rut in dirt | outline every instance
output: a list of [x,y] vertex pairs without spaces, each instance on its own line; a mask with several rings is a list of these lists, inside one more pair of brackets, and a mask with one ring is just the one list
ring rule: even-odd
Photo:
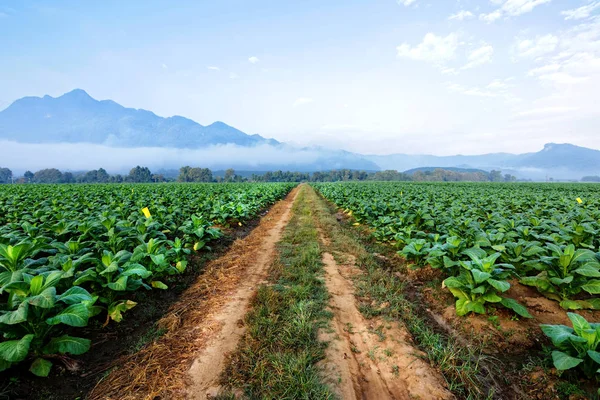
[[219,392],[219,379],[228,353],[234,351],[244,330],[243,319],[248,310],[250,301],[261,282],[265,281],[268,270],[276,254],[275,244],[280,240],[283,230],[290,220],[292,206],[299,192],[298,186],[283,200],[276,203],[262,219],[257,227],[245,238],[234,242],[226,254],[208,263],[204,272],[193,285],[184,292],[178,302],[172,306],[168,314],[157,323],[158,328],[165,330],[165,334],[137,353],[116,362],[114,370],[96,386],[89,396],[88,400],[178,399],[205,399]]
[[[322,364],[327,379],[341,399],[455,399],[454,395],[446,389],[443,377],[427,363],[423,360],[426,355],[410,344],[410,336],[406,329],[393,322],[389,322],[379,318],[368,320],[359,311],[352,281],[352,277],[363,272],[355,266],[355,257],[350,254],[335,253],[344,263],[338,263],[331,253],[325,252],[322,259],[325,271],[325,283],[330,296],[330,307],[334,316],[331,324],[332,332],[321,332],[321,339],[330,342],[326,352],[326,359]],[[329,246],[330,240],[321,231],[321,240],[325,246]]]
[[250,263],[246,268],[245,277],[219,310],[214,310],[214,314],[204,323],[210,326],[216,326],[213,337],[206,344],[194,362],[190,370],[191,385],[188,389],[188,397],[194,399],[204,399],[216,396],[221,389],[220,382],[220,376],[224,368],[227,355],[236,350],[238,344],[246,329],[243,320],[249,309],[250,301],[254,296],[259,285],[266,281],[267,273],[276,256],[276,245],[280,240],[284,229],[290,220],[292,206],[298,194],[298,188],[291,201],[287,203],[286,208],[279,217],[278,221],[262,237],[262,245],[247,250],[247,252],[241,256]]

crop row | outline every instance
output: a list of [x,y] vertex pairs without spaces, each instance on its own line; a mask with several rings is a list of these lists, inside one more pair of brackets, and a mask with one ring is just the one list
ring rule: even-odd
[[0,347],[0,371],[18,363],[31,362],[30,371],[39,376],[47,376],[52,366],[51,359],[63,359],[66,354],[79,355],[89,350],[91,344],[89,339],[70,335],[75,331],[88,325],[92,318],[100,318],[105,325],[113,321],[120,322],[125,312],[135,306],[134,295],[137,290],[167,289],[166,277],[186,272],[188,254],[206,247],[208,243],[222,235],[219,225],[238,224],[256,216],[261,210],[287,194],[293,184],[170,184],[166,185],[7,186],[0,188],[0,331],[3,337]]
[[[535,287],[543,295],[556,301],[566,310],[600,309],[600,252],[600,189],[595,185],[549,184],[484,184],[348,183],[336,184],[313,184],[321,194],[351,214],[358,221],[371,227],[376,238],[393,244],[403,256],[417,267],[426,265],[443,270],[447,276],[442,284],[456,297],[456,311],[459,316],[474,313],[485,314],[488,307],[505,307],[526,318],[532,318],[525,307],[507,295],[511,280],[516,279],[522,284]],[[595,351],[600,342],[600,324],[589,324],[576,314],[570,313],[571,320],[578,321],[577,329],[544,327],[544,332],[556,342],[558,349],[554,356],[557,367],[568,369],[583,363],[588,366],[586,372],[593,375],[600,366],[600,354]]]

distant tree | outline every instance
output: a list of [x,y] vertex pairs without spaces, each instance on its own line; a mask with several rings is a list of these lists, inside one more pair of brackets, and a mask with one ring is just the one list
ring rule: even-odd
[[34,176],[34,175],[31,171],[27,171],[24,173],[24,177],[27,183],[29,183],[33,182]]
[[207,168],[193,168],[189,166],[184,167],[180,168],[179,177],[178,175],[177,181],[182,182],[212,182],[213,178],[212,171]]
[[55,168],[48,169],[43,169],[35,173],[32,180],[36,183],[61,183],[63,177],[61,171]]
[[13,175],[11,170],[7,168],[0,168],[0,184],[2,184],[11,183]]
[[166,180],[162,174],[153,174],[152,177],[152,181],[155,182],[159,183],[160,182],[165,182]]
[[111,183],[122,183],[123,181],[123,176],[119,174],[114,175],[110,176],[109,181]]
[[493,182],[501,182],[505,179],[503,179],[501,171],[491,170],[489,176],[489,180]]
[[234,181],[235,177],[235,173],[234,169],[230,169],[232,168],[226,170],[224,176],[223,180],[226,182],[230,182]]
[[76,181],[75,177],[74,176],[71,172],[64,172],[62,176],[62,183],[75,183]]
[[96,176],[97,182],[100,183],[106,183],[109,181],[110,177],[108,173],[103,168],[99,168],[97,171]]
[[516,177],[510,174],[505,174],[504,177],[504,181],[507,182],[514,182],[518,179]]
[[586,176],[581,179],[582,182],[600,182],[600,176]]
[[146,167],[137,166],[131,170],[127,180],[130,182],[141,183],[152,182],[152,174],[150,170]]

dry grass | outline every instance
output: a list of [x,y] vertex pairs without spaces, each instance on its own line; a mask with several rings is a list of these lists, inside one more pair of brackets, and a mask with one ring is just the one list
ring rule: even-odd
[[261,246],[263,238],[277,221],[279,216],[289,207],[298,189],[294,189],[285,200],[275,204],[249,236],[233,243],[231,249],[223,256],[208,263],[204,272],[191,287],[184,292],[179,300],[157,324],[158,328],[166,330],[163,336],[150,343],[137,353],[115,360],[109,374],[101,380],[88,396],[89,400],[177,399],[184,398],[190,366],[204,345],[219,328],[215,322],[209,326],[210,316],[223,306],[244,277],[247,267],[252,264],[257,251]]

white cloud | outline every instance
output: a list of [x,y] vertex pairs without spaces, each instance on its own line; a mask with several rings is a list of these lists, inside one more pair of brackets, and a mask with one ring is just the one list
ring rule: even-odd
[[499,10],[494,11],[494,12],[486,14],[481,14],[479,15],[479,19],[484,21],[488,23],[494,22],[496,20],[502,17],[503,13]]
[[457,20],[461,21],[466,19],[470,19],[474,18],[474,14],[472,12],[464,10],[462,10],[454,14],[451,15],[447,18],[450,20]]
[[404,43],[397,47],[397,58],[409,58],[413,60],[425,61],[437,64],[440,64],[453,59],[459,44],[457,34],[452,33],[444,37],[435,35],[434,33],[427,33],[421,43],[415,46]]
[[248,61],[253,64],[255,64],[259,62],[259,61],[258,57],[254,56],[250,56],[252,57],[249,57]]
[[501,98],[508,102],[517,102],[521,100],[510,91],[514,87],[510,83],[514,78],[507,78],[505,79],[498,79],[494,80],[484,87],[480,87],[476,86],[470,87],[451,82],[446,83],[446,89],[452,92],[470,96],[494,98]]
[[353,131],[358,129],[358,127],[354,125],[350,124],[326,124],[321,127],[321,130],[327,131],[331,131],[335,132],[340,131],[347,131],[351,130]]
[[577,111],[579,109],[576,107],[570,107],[566,106],[564,107],[548,107],[536,108],[523,111],[516,113],[515,116],[520,117],[543,116],[548,115],[552,115],[564,113],[568,113],[573,111]]
[[545,74],[540,76],[539,75],[539,79],[543,81],[548,81],[552,83],[566,85],[570,85],[584,82],[590,79],[589,77],[581,76],[574,76],[568,73],[564,72],[556,72],[554,73]]
[[532,69],[528,72],[529,77],[530,76],[537,76],[546,74],[556,72],[560,69],[560,64],[552,63],[554,64],[549,64],[544,66]]
[[164,63],[162,63],[161,66],[164,70],[167,70],[168,68],[168,66]]
[[449,67],[445,68],[443,68],[441,69],[441,73],[445,75],[457,75],[458,73],[458,72],[455,68]]
[[207,69],[215,71],[220,71],[220,68],[216,66],[207,66]]
[[416,3],[417,0],[397,0],[397,1],[399,5],[410,6],[412,4]]
[[293,107],[296,107],[308,104],[313,102],[314,101],[312,98],[304,97],[300,97],[295,100],[293,104]]
[[574,9],[566,10],[561,12],[561,15],[565,16],[565,20],[574,20],[583,19],[589,17],[594,10],[600,8],[600,1],[595,1],[587,5]]
[[491,0],[495,4],[501,5],[501,7],[490,13],[484,14],[486,13],[480,14],[479,18],[484,21],[490,23],[502,17],[515,17],[532,11],[537,6],[550,2],[552,0]]
[[528,39],[518,40],[516,47],[516,52],[520,57],[535,58],[543,56],[554,51],[557,47],[559,43],[559,38],[551,34],[548,34],[543,36],[538,36],[533,39]]
[[468,61],[466,65],[461,68],[463,69],[468,69],[483,65],[491,62],[494,51],[493,46],[486,44],[472,51],[468,56]]
[[238,74],[234,72],[230,72],[229,77],[231,79],[238,79],[239,77],[239,75]]

